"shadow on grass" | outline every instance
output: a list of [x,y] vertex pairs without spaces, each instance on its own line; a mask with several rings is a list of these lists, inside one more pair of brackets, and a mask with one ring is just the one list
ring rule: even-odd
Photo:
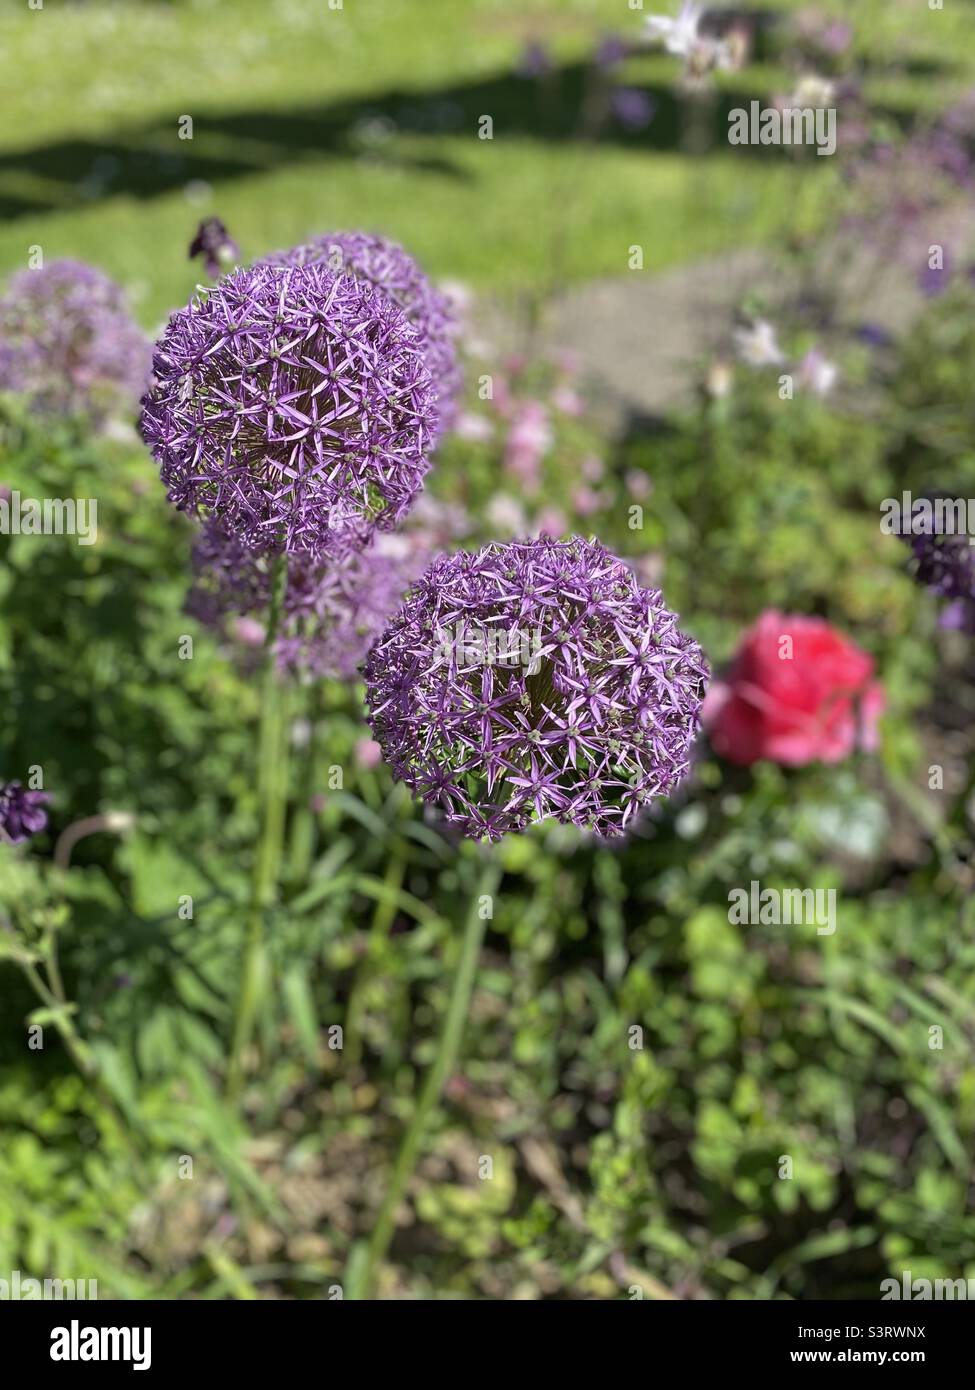
[[[419,93],[402,90],[380,96],[280,111],[246,111],[195,115],[193,139],[179,139],[180,112],[128,131],[109,141],[72,137],[0,156],[0,187],[5,175],[28,175],[45,183],[50,191],[23,199],[15,192],[0,193],[0,208],[7,220],[117,197],[152,199],[198,180],[214,185],[321,158],[342,161],[374,157],[391,167],[428,172],[459,181],[471,176],[445,154],[425,155],[404,148],[396,137],[464,136],[476,140],[482,116],[493,117],[495,147],[512,138],[567,144],[585,135],[583,113],[605,107],[607,90],[589,65],[566,65],[538,81],[507,74]],[[654,114],[647,128],[632,132],[611,118],[600,124],[601,142],[660,153],[682,150],[689,119],[694,121],[696,138],[704,149],[726,148],[729,110],[746,104],[756,93],[746,86],[709,93],[692,113],[687,100],[667,85],[642,86]],[[783,151],[740,146],[735,153],[741,158],[777,158]]]

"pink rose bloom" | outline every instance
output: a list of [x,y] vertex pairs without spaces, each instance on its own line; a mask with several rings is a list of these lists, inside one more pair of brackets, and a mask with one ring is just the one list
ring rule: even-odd
[[824,620],[766,610],[744,636],[726,677],[713,683],[703,703],[702,718],[716,753],[737,765],[748,765],[763,759],[789,766],[803,766],[812,762],[837,763],[850,756],[857,747],[870,750],[877,746],[877,722],[886,704],[883,689],[873,678],[874,660]]

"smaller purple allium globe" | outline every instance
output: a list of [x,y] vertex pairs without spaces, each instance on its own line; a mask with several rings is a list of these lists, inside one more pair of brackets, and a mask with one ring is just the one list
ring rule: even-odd
[[609,837],[621,835],[649,802],[672,793],[689,769],[689,749],[697,730],[708,669],[699,645],[681,631],[658,591],[642,588],[632,570],[595,540],[556,541],[545,537],[530,542],[492,543],[477,551],[438,557],[408,595],[400,611],[371,652],[365,668],[371,727],[394,773],[467,835],[494,839],[550,817]]
[[444,432],[453,427],[459,411],[463,382],[455,341],[460,329],[448,297],[436,289],[414,259],[397,243],[380,236],[357,231],[345,231],[321,235],[289,251],[272,253],[266,260],[273,264],[324,264],[335,273],[348,273],[388,296],[401,308],[420,336],[421,347],[437,393],[440,431]]
[[0,300],[0,389],[24,394],[39,413],[58,416],[79,415],[99,424],[114,414],[133,415],[151,377],[151,346],[129,314],[122,289],[99,270],[83,262],[58,259],[41,268],[24,270],[13,276]]
[[397,305],[350,275],[335,275],[323,264],[285,266],[263,263],[231,273],[171,317],[154,354],[155,383],[143,401],[142,433],[158,462],[170,499],[179,508],[212,520],[251,549],[318,555],[352,544],[364,545],[376,530],[389,530],[401,520],[420,491],[437,425],[435,394],[417,333]]
[[47,827],[47,814],[43,808],[49,797],[43,792],[25,790],[19,782],[14,781],[7,784],[0,784],[0,843],[20,844]]
[[[282,609],[274,642],[274,656],[279,670],[286,676],[354,680],[368,652],[400,604],[411,582],[425,569],[437,547],[430,533],[404,530],[392,535],[377,535],[369,545],[318,560],[302,555],[290,556]],[[258,620],[262,634],[269,617],[272,580],[266,556],[249,549],[208,522],[193,551],[194,585],[187,599],[187,611],[211,629],[241,636],[240,619]]]

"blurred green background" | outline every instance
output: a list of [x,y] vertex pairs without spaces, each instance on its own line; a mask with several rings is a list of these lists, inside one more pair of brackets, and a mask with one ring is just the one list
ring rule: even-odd
[[[643,15],[617,0],[517,4],[502,0],[324,0],[13,4],[5,5],[6,119],[0,138],[0,271],[21,269],[30,250],[91,261],[121,282],[147,332],[187,299],[203,272],[185,254],[200,219],[220,215],[248,258],[334,228],[361,227],[399,239],[434,278],[467,286],[469,407],[492,437],[451,437],[439,451],[429,488],[466,509],[472,542],[498,533],[499,504],[548,508],[644,567],[719,669],[764,607],[827,617],[875,658],[888,700],[880,751],[831,768],[728,767],[703,742],[689,786],[620,847],[597,846],[567,828],[543,826],[498,847],[503,872],[460,1059],[426,1141],[379,1283],[384,1298],[876,1298],[887,1275],[974,1279],[975,985],[971,640],[938,628],[938,601],[911,582],[904,547],[878,530],[879,502],[903,488],[974,492],[972,288],[963,273],[930,300],[917,293],[918,260],[893,269],[899,331],[875,335],[843,274],[872,244],[856,161],[727,146],[726,109],[789,91],[810,62],[792,27],[810,6],[777,4],[751,14],[752,56],[695,97],[682,87],[678,57],[634,51],[613,75],[652,100],[647,125],[586,121],[596,44],[612,31],[636,43]],[[167,505],[150,458],[132,432],[41,422],[9,398],[0,427],[0,483],[29,494],[99,498],[99,544],[82,549],[58,537],[0,539],[0,780],[43,766],[52,828],[24,853],[0,846],[0,928],[0,991],[0,1273],[97,1279],[102,1297],[334,1297],[356,1242],[368,1236],[441,1018],[479,860],[368,761],[359,691],[330,683],[291,695],[296,747],[284,896],[271,927],[271,980],[242,1106],[222,1098],[256,811],[253,759],[260,690],[241,655],[184,615],[193,528]],[[857,3],[817,8],[852,25],[834,80],[855,83],[857,116],[897,149],[938,123],[972,81],[971,4]],[[681,272],[689,306],[703,258],[719,267],[755,250],[769,273],[732,307],[776,317],[789,361],[820,344],[842,368],[837,390],[782,403],[772,374],[736,364],[728,392],[712,387],[731,350],[685,323],[654,315],[656,276]],[[838,889],[838,931],[730,925],[727,893],[751,881]],[[539,492],[526,502],[504,461],[505,416],[476,397],[482,372],[547,409],[553,433]],[[618,391],[631,349],[587,355],[586,293],[596,284],[624,334],[631,292],[642,295],[648,379],[660,354],[683,375],[682,391]],[[40,1016],[10,943],[56,932],[69,1013]],[[966,245],[968,171],[924,212]],[[60,871],[51,860],[57,833],[83,817],[107,816]],[[98,1082],[82,1080],[58,1037],[58,1024],[92,1048]],[[549,309],[576,304],[577,342],[560,342]],[[520,73],[527,44],[544,44],[551,70],[540,79]],[[633,243],[646,249],[638,292],[626,259]],[[44,1050],[27,1049],[28,1019],[46,1024]],[[585,358],[584,367],[557,359],[552,340]],[[493,115],[494,140],[476,139],[481,115]],[[568,387],[582,413],[555,400]]]

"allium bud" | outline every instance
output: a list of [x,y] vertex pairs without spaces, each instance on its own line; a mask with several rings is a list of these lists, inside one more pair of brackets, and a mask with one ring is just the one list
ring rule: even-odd
[[15,781],[4,785],[0,783],[0,843],[19,844],[45,829],[47,824],[47,814],[43,808],[49,797],[43,792],[25,790],[19,782]]
[[150,377],[151,353],[149,343],[128,314],[122,289],[96,268],[81,262],[59,259],[40,269],[23,270],[12,277],[0,301],[0,389],[24,393],[36,410],[54,415],[84,415],[99,424],[113,413],[134,413]]
[[325,265],[283,266],[260,264],[233,272],[172,316],[154,352],[155,383],[145,399],[141,426],[175,506],[217,521],[223,530],[253,549],[317,554],[368,541],[374,531],[391,529],[409,509],[430,466],[427,456],[437,425],[435,395],[415,330],[395,303],[349,275],[334,275]]
[[698,644],[681,632],[658,591],[641,588],[631,570],[595,540],[556,541],[543,537],[532,542],[492,543],[477,552],[438,557],[412,591],[365,663],[372,730],[395,774],[426,800],[439,803],[447,820],[471,836],[495,838],[549,817],[609,836],[620,835],[647,804],[672,792],[687,772],[708,669]]
[[202,255],[205,270],[208,276],[216,277],[224,270],[228,269],[236,262],[240,255],[240,248],[231,236],[223,221],[215,216],[206,219],[200,223],[195,236],[188,249],[188,259],[193,259]]
[[274,253],[266,259],[271,264],[324,264],[335,273],[350,274],[391,298],[402,310],[419,335],[420,345],[436,391],[440,431],[452,428],[457,416],[463,383],[455,343],[459,327],[450,299],[436,289],[412,257],[398,244],[382,237],[357,231],[347,231],[321,235],[289,251]]

